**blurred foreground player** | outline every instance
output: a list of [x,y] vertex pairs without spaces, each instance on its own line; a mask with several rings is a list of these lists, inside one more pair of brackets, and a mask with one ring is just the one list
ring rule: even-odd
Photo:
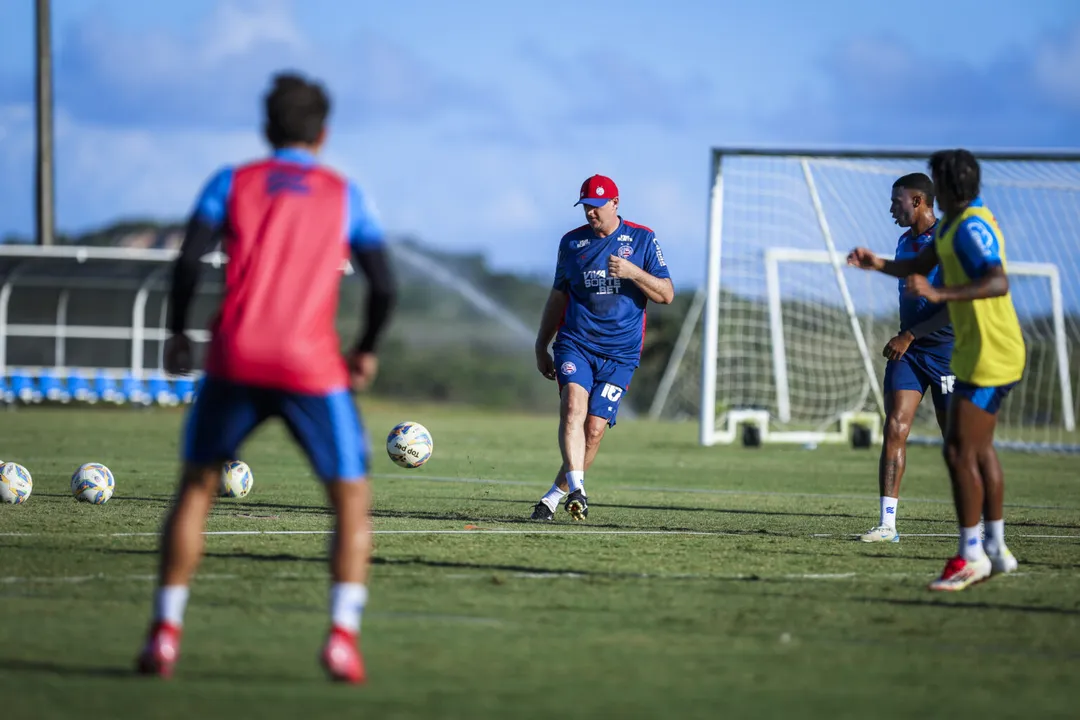
[[[656,236],[649,228],[625,220],[618,214],[619,202],[618,189],[612,179],[594,174],[582,184],[577,205],[584,205],[586,224],[564,235],[560,242],[554,283],[543,312],[535,346],[537,368],[544,376],[559,383],[561,401],[559,436],[562,465],[551,488],[534,507],[531,520],[552,520],[561,498],[566,497],[565,509],[575,521],[588,516],[587,496],[584,487],[584,471],[592,464],[606,429],[615,424],[619,405],[641,358],[648,301],[670,304],[674,296],[673,284]],[[554,337],[554,358],[548,348]]]
[[[1009,291],[1004,241],[999,225],[980,197],[981,169],[975,157],[967,149],[936,151],[928,164],[943,216],[933,242],[913,260],[885,261],[864,248],[856,248],[848,257],[849,264],[907,278],[908,293],[935,302],[947,302],[955,334],[955,344],[951,367],[957,379],[950,403],[944,455],[949,469],[960,532],[959,551],[929,588],[936,591],[960,591],[993,575],[1015,570],[1018,563],[1005,544],[1003,512],[1004,483],[1002,469],[992,443],[998,411],[1004,398],[1021,379],[1026,365],[1026,352],[1021,329]],[[934,288],[924,275],[940,262],[945,278],[945,288]],[[980,513],[985,517],[986,540],[980,538]]]
[[[217,494],[222,462],[236,458],[242,442],[262,421],[280,416],[324,483],[337,519],[331,552],[330,632],[320,659],[332,679],[362,683],[365,673],[358,645],[360,618],[365,602],[370,543],[370,487],[366,481],[367,446],[351,391],[363,390],[377,372],[376,343],[393,305],[394,289],[383,244],[382,226],[358,186],[317,163],[316,156],[325,142],[330,100],[321,86],[294,75],[278,75],[265,100],[265,135],[273,149],[271,157],[245,165],[224,168],[211,178],[196,203],[174,271],[170,300],[170,336],[165,349],[166,370],[174,375],[191,371],[191,345],[184,333],[202,256],[213,249],[220,233],[229,260],[225,272],[225,292],[207,355],[205,383],[189,413],[182,449],[184,466],[177,495],[163,528],[159,580],[154,599],[153,622],[137,667],[142,673],[169,677],[177,660],[189,584],[202,556],[204,523]],[[346,359],[342,357],[335,325],[340,279],[350,252],[369,282],[366,330]]]
[[[884,394],[886,418],[879,467],[880,512],[878,525],[860,536],[862,542],[899,542],[900,538],[896,525],[900,485],[906,466],[906,446],[911,427],[922,399],[929,388],[942,434],[946,427],[949,395],[954,382],[950,366],[954,338],[947,307],[906,293],[905,282],[902,278],[898,281],[900,332],[885,345],[882,354],[887,360],[884,382]],[[907,229],[898,240],[895,258],[899,261],[913,259],[932,241],[937,222],[933,207],[935,195],[931,179],[923,173],[913,173],[896,179],[892,189],[890,212],[896,224]],[[938,287],[942,285],[941,266],[936,266],[926,274],[930,283]]]

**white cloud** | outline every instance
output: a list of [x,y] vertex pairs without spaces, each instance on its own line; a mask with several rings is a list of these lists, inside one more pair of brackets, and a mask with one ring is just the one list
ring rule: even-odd
[[1037,85],[1048,97],[1070,109],[1080,110],[1080,24],[1056,41],[1043,44],[1036,53],[1033,71]]

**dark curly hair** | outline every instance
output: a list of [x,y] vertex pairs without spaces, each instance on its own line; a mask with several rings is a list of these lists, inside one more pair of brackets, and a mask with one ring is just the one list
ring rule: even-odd
[[952,202],[962,205],[971,203],[979,196],[981,185],[981,170],[978,161],[970,151],[962,149],[936,151],[929,159],[928,167],[937,184],[936,188],[939,196],[945,196]]
[[275,148],[298,144],[311,145],[317,142],[322,134],[330,111],[330,98],[322,85],[315,81],[310,81],[296,73],[281,73],[274,76],[272,89],[265,95],[265,133],[268,141]]
[[932,208],[935,200],[935,192],[934,185],[930,177],[922,173],[912,173],[901,177],[894,182],[893,188],[901,188],[916,192],[922,195],[925,199],[926,204]]

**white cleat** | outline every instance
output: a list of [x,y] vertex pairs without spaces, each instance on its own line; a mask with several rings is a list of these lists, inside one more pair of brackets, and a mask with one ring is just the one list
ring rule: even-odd
[[881,525],[873,528],[861,536],[859,541],[868,543],[877,542],[885,542],[898,543],[900,540],[900,536],[895,527]]
[[988,554],[992,567],[992,575],[1003,574],[1015,571],[1018,567],[1018,561],[1007,547],[1003,547],[1000,552],[993,554]]

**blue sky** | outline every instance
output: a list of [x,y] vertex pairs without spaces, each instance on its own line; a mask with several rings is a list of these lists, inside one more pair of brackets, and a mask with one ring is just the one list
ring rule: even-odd
[[[559,235],[582,222],[580,209],[572,207],[580,181],[595,171],[611,175],[621,187],[623,216],[655,228],[678,283],[695,286],[701,279],[709,150],[712,145],[1063,147],[1080,146],[1080,2],[1044,0],[1018,5],[1000,0],[897,4],[862,0],[626,1],[586,11],[583,4],[552,0],[541,3],[332,0],[189,0],[169,3],[138,0],[53,0],[57,127],[58,225],[67,232],[88,229],[124,216],[181,218],[205,177],[222,163],[247,160],[265,151],[258,132],[259,100],[271,71],[297,68],[328,81],[336,102],[328,161],[358,178],[375,199],[388,226],[439,247],[483,251],[499,269],[549,273]],[[33,2],[3,2],[0,20],[0,232],[30,233],[33,226]],[[883,216],[882,232],[893,235],[891,221]]]

